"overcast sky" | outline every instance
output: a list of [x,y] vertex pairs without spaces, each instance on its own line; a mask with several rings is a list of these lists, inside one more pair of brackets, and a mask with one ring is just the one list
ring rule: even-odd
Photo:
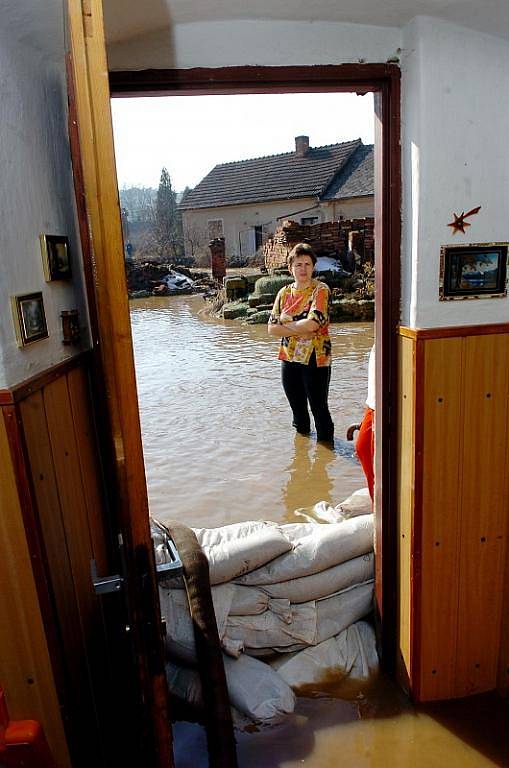
[[373,144],[373,95],[357,96],[353,94],[312,94],[231,95],[227,96],[181,96],[123,99],[112,99],[113,122],[119,186],[140,186],[157,187],[162,166],[168,167],[175,191],[195,186],[216,164],[293,151],[295,135],[308,135],[312,147],[360,138],[366,143]]

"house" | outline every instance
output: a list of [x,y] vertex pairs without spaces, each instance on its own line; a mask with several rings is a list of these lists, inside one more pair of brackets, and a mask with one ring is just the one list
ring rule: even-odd
[[297,136],[295,140],[295,151],[287,153],[217,165],[185,198],[179,207],[182,211],[186,252],[188,256],[206,255],[208,240],[224,236],[227,259],[250,256],[258,250],[268,235],[273,234],[282,220],[292,218],[302,224],[313,224],[343,218],[373,216],[374,205],[373,147],[364,145],[360,139],[321,147],[310,147],[308,136]]
[[[0,30],[2,120],[0,126],[0,552],[0,681],[11,717],[41,722],[57,768],[172,765],[160,616],[154,572],[130,330],[109,105],[108,70],[113,94],[224,92],[295,88],[376,90],[377,129],[375,186],[386,222],[376,230],[380,288],[377,292],[377,383],[376,614],[381,623],[384,658],[395,663],[397,679],[419,701],[455,699],[483,692],[509,693],[509,475],[509,298],[440,301],[440,251],[443,244],[508,242],[509,4],[504,0],[427,3],[420,0],[366,1],[362,3],[205,2],[102,0],[4,0]],[[362,720],[352,730],[363,761],[371,747],[385,749],[388,762],[422,762],[433,748],[428,729],[431,719],[440,722],[439,763],[507,764],[507,739],[494,740],[479,730],[480,706],[468,715],[468,700],[457,719],[434,708],[432,717],[408,717],[411,729],[389,744],[372,718],[365,740]],[[10,298],[35,292],[43,295],[49,336],[18,348]],[[73,279],[46,283],[38,242],[41,232],[69,237]],[[62,344],[62,311],[79,309],[82,341],[76,347]],[[306,730],[296,747],[296,759],[308,757],[313,734]],[[463,231],[449,227],[456,217],[482,206]],[[334,707],[324,701],[324,723],[328,728]],[[5,708],[1,706],[0,750],[4,736]],[[426,721],[426,738],[417,741],[421,721]],[[342,745],[330,744],[339,756],[349,758]],[[396,736],[398,715],[389,722]],[[492,697],[481,704],[491,712]]]

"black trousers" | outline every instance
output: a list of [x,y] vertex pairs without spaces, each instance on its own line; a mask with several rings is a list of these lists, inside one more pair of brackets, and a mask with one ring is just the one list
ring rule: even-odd
[[294,362],[282,361],[281,374],[283,388],[293,413],[293,419],[292,424],[299,433],[306,434],[310,432],[310,418],[308,408],[308,402],[314,419],[317,434],[317,440],[326,441],[332,440],[334,432],[334,425],[328,407],[328,398],[331,370],[330,366],[317,367],[314,352],[308,365]]

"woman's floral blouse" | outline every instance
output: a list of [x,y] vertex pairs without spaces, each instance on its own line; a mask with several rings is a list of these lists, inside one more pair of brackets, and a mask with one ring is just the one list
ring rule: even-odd
[[283,287],[278,293],[268,322],[277,324],[283,311],[292,316],[294,321],[305,319],[312,319],[318,323],[319,327],[311,339],[305,339],[293,336],[281,338],[278,359],[287,361],[308,364],[314,350],[317,366],[328,366],[331,362],[331,341],[329,335],[329,289],[327,285],[317,280],[312,280],[311,285],[304,289],[297,289],[294,283]]

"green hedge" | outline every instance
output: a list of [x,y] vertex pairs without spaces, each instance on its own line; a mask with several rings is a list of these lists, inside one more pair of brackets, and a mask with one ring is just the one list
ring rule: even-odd
[[284,286],[294,281],[292,276],[286,275],[273,275],[271,276],[266,276],[259,278],[256,282],[254,290],[254,295],[269,294],[274,298],[275,298],[279,290]]

